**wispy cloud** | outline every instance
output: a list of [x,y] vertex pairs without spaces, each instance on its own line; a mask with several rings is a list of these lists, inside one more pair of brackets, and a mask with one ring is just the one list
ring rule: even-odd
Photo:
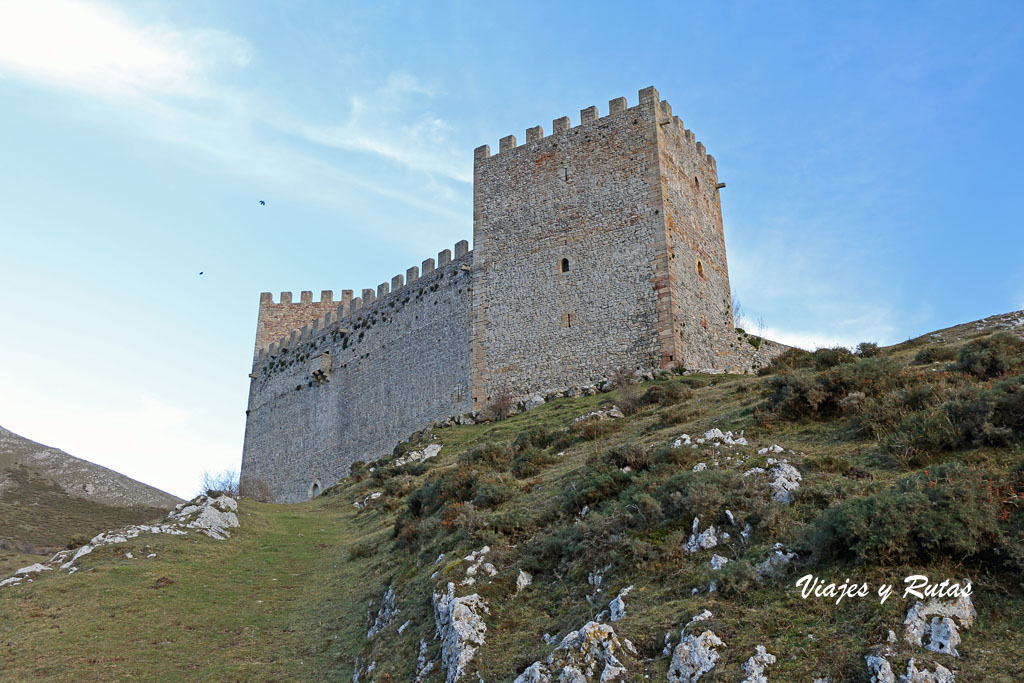
[[350,112],[343,122],[325,125],[316,125],[297,122],[288,127],[310,141],[336,148],[373,153],[415,170],[440,174],[453,180],[467,183],[472,181],[472,172],[466,160],[468,155],[451,143],[452,128],[447,122],[427,109],[416,111],[423,105],[422,100],[435,97],[439,92],[436,88],[422,82],[410,73],[398,72],[390,75],[381,88],[365,95],[355,95],[350,98]]
[[[141,23],[112,6],[80,0],[0,0],[0,75],[77,92],[109,101],[121,111],[120,124],[135,128],[141,134],[197,152],[235,174],[281,184],[304,194],[308,198],[337,202],[337,187],[353,188],[448,217],[447,204],[455,198],[451,184],[471,181],[466,152],[451,142],[452,127],[426,105],[443,90],[407,72],[392,73],[376,90],[348,95],[349,109],[342,121],[322,123],[266,99],[259,92],[239,90],[223,73],[248,66],[255,50],[243,37],[215,28],[193,28]],[[419,174],[409,179],[406,191],[396,191],[393,179],[366,172],[365,164],[355,173],[353,159],[329,158],[337,150],[356,152]]]
[[133,23],[127,16],[108,6],[71,0],[0,0],[0,72],[54,85],[105,96],[135,95],[146,92],[185,95],[196,95],[199,89],[199,78],[211,64],[221,63],[244,66],[249,62],[249,46],[244,40],[225,32],[209,29],[182,31],[163,26],[144,26]]

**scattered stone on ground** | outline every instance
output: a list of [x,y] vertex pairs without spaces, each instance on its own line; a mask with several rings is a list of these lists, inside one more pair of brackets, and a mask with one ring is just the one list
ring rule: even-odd
[[717,571],[721,569],[729,561],[726,557],[716,554],[714,554],[711,559],[710,563],[712,571]]
[[[31,581],[30,577],[41,572],[59,569],[71,574],[78,570],[74,563],[98,547],[126,543],[143,533],[173,535],[186,535],[189,529],[194,529],[217,540],[224,540],[230,536],[229,528],[238,527],[237,502],[225,494],[217,492],[209,492],[177,506],[168,514],[167,523],[156,525],[135,525],[98,534],[85,545],[76,548],[59,551],[44,563],[38,563],[18,570],[15,575],[0,582],[0,587],[12,586]],[[130,553],[124,557],[132,558]],[[155,557],[154,553],[146,557]]]
[[605,409],[600,409],[580,416],[574,419],[573,424],[578,423],[583,421],[592,419],[597,420],[618,419],[624,417],[624,413],[616,406],[612,406],[611,408]]
[[532,575],[522,570],[520,570],[516,580],[516,593],[520,592],[527,587],[532,584]]
[[442,447],[442,444],[431,444],[420,450],[416,450],[399,457],[393,461],[392,465],[396,467],[402,466],[411,462],[421,462],[437,456]]
[[772,549],[773,552],[764,560],[756,565],[755,569],[758,579],[764,578],[773,574],[777,568],[787,564],[797,557],[796,553],[792,552],[786,552],[782,543],[775,543]]
[[471,585],[475,583],[477,574],[482,570],[485,574],[491,577],[495,576],[497,572],[496,568],[491,563],[485,562],[485,556],[490,550],[489,546],[485,546],[472,552],[463,559],[471,563],[466,572],[466,578],[462,581],[460,585]]
[[361,499],[354,502],[353,506],[360,510],[366,508],[371,501],[376,500],[382,497],[383,492],[379,491],[369,493]]

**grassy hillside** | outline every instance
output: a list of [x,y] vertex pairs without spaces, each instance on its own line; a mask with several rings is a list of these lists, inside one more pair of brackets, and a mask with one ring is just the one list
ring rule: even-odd
[[[440,455],[422,462],[365,465],[314,502],[285,506],[240,501],[240,529],[229,539],[145,536],[91,553],[75,575],[44,575],[33,583],[0,590],[0,633],[5,677],[117,680],[133,677],[166,680],[349,680],[412,681],[422,640],[435,667],[426,681],[443,681],[430,596],[452,580],[460,596],[477,592],[488,604],[486,640],[471,665],[486,681],[508,681],[553,650],[542,636],[562,637],[592,619],[626,586],[634,586],[614,631],[636,644],[629,680],[666,680],[665,635],[678,644],[680,627],[706,608],[714,614],[706,623],[726,643],[710,680],[742,680],[741,666],[761,644],[779,660],[766,671],[769,681],[868,680],[863,656],[892,629],[899,636],[893,666],[900,671],[912,655],[919,665],[940,662],[964,681],[1024,680],[1024,356],[1024,313],[949,329],[882,350],[864,344],[857,355],[839,350],[786,354],[766,376],[673,375],[615,392],[558,400],[495,423],[429,430],[396,450],[396,456],[441,443]],[[910,574],[973,580],[977,622],[962,634],[959,659],[904,644],[902,622],[912,599],[803,600],[793,582],[808,572],[826,580],[900,584]],[[767,475],[749,470],[770,467],[769,458],[786,459],[803,476],[790,504],[776,500]],[[686,552],[694,517],[731,535],[714,549]],[[390,584],[400,613],[377,635],[366,637]],[[779,542],[796,557],[758,581],[757,568]],[[711,428],[745,435],[748,446],[695,444]],[[486,544],[496,575],[479,570],[467,586],[468,555]],[[616,405],[632,413],[623,419],[573,421],[579,416]],[[519,570],[533,574],[533,584],[516,593]],[[713,553],[730,560],[719,572],[709,567]],[[692,445],[672,446],[684,432]],[[778,443],[784,452],[757,453]]]

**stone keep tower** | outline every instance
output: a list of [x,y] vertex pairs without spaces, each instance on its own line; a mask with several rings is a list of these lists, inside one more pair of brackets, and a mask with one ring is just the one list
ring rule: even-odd
[[651,87],[640,90],[638,106],[627,108],[625,97],[610,101],[608,116],[599,118],[596,106],[581,110],[581,125],[571,128],[568,117],[553,120],[553,134],[545,136],[540,126],[526,130],[526,144],[518,145],[515,136],[504,137],[495,156],[486,145],[475,150],[472,369],[473,408],[481,409],[495,393],[507,390],[518,396],[581,385],[611,374],[618,368],[648,369],[681,365],[688,368],[729,367],[736,364],[731,349],[736,347],[715,160]]

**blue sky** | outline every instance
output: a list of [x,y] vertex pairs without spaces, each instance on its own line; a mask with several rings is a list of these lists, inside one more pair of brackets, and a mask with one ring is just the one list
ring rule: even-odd
[[637,89],[653,84],[718,161],[732,286],[754,328],[760,318],[768,336],[805,346],[872,341],[886,344],[990,314],[1024,308],[1024,142],[1019,128],[1024,89],[1024,4],[1007,3],[648,3],[643,10],[617,3],[412,3],[0,0],[0,425],[182,495],[192,494],[202,471],[238,467],[259,292],[370,288],[471,234],[472,149],[568,114],[577,124],[580,109],[624,95],[635,105]]

